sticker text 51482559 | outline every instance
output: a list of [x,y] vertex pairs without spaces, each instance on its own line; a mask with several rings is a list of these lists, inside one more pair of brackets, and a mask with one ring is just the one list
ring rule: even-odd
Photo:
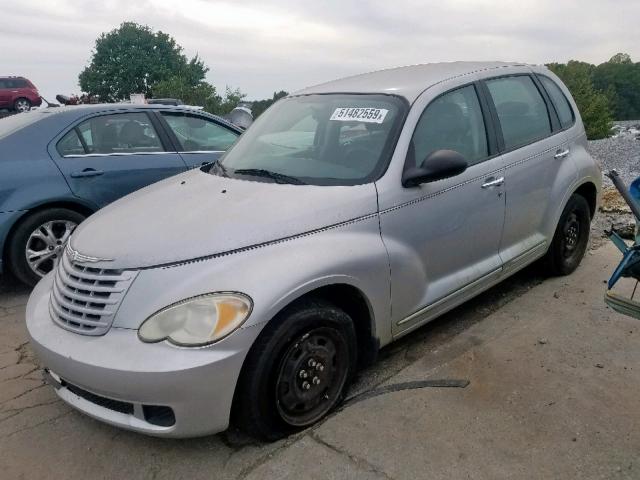
[[372,123],[382,123],[387,115],[388,109],[355,107],[340,107],[335,109],[329,120],[338,121],[352,121]]

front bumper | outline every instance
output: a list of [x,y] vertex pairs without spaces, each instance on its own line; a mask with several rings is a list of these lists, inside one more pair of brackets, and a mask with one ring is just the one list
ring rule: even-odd
[[[172,437],[195,437],[219,432],[228,428],[231,405],[236,384],[245,356],[259,332],[259,326],[241,329],[213,346],[198,348],[179,348],[165,342],[150,344],[139,341],[136,330],[113,327],[105,336],[84,336],[60,328],[50,319],[48,305],[52,279],[50,274],[38,284],[32,293],[27,306],[26,319],[32,347],[46,369],[52,372],[58,396],[73,407],[97,419],[116,426],[150,435]],[[149,421],[149,407],[169,407],[175,418],[175,423]],[[121,408],[122,404],[131,405],[131,411]]]

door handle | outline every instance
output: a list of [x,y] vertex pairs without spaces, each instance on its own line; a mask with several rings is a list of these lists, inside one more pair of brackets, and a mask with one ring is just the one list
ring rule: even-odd
[[104,171],[100,170],[96,170],[91,168],[87,168],[79,172],[73,172],[69,175],[73,178],[81,178],[88,177],[99,176],[104,174]]
[[485,183],[483,183],[480,187],[484,189],[503,185],[504,183],[504,177],[499,177],[497,178],[491,177],[487,179],[486,178]]
[[570,150],[569,149],[566,149],[562,150],[558,150],[556,154],[554,156],[555,159],[562,159],[568,156],[570,152]]

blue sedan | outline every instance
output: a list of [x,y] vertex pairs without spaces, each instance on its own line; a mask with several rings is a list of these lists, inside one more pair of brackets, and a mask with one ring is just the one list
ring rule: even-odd
[[122,196],[167,177],[214,161],[236,141],[242,130],[218,117],[184,106],[110,104],[44,109],[0,119],[0,259],[0,272],[8,267],[19,280],[32,285],[54,268],[63,250],[65,243],[77,225],[90,214]]

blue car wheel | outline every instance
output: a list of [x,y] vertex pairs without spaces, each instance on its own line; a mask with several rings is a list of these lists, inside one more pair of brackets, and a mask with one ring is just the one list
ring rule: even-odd
[[28,285],[34,285],[44,276],[56,267],[59,261],[70,236],[75,229],[85,218],[83,214],[64,208],[52,208],[35,212],[22,219],[12,235],[9,242],[8,261],[10,269],[18,279]]

